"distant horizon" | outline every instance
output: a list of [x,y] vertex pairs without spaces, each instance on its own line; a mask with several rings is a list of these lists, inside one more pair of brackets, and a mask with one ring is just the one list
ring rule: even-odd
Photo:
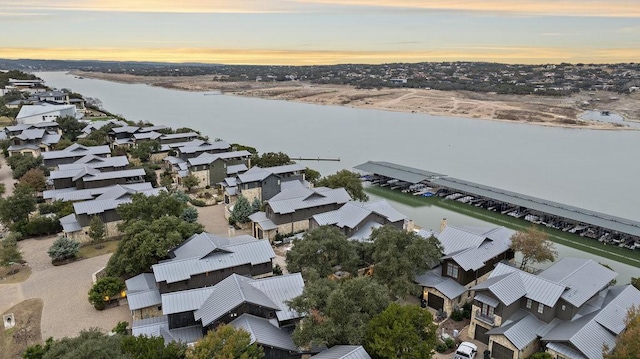
[[125,3],[117,0],[0,0],[0,20],[6,28],[16,29],[0,39],[0,57],[63,60],[85,60],[222,63],[232,65],[294,65],[377,64],[403,62],[492,62],[510,64],[572,63],[628,63],[640,60],[640,2],[636,0],[393,0],[185,0],[179,3],[162,0],[133,0]]

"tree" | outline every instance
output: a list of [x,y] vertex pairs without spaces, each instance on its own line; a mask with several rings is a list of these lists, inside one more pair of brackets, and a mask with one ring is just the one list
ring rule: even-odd
[[412,359],[430,359],[434,351],[437,340],[437,327],[433,322],[433,318],[430,312],[415,305],[402,306],[396,303],[391,303],[384,311],[376,316],[368,323],[364,342],[364,346],[368,353],[374,358],[397,359],[403,358]]
[[61,139],[58,143],[54,145],[55,150],[62,150],[72,145],[74,143],[70,140],[65,138],[66,139]]
[[251,205],[252,209],[252,213],[259,212],[262,205],[261,201],[260,201],[257,196],[252,202]]
[[251,205],[248,200],[244,196],[240,194],[236,202],[233,207],[231,214],[231,220],[237,223],[247,223],[249,220],[249,216],[254,213]]
[[15,263],[22,263],[23,259],[22,254],[17,245],[17,240],[22,236],[18,233],[12,233],[0,242],[0,266],[8,267]]
[[88,234],[94,243],[102,242],[105,238],[106,234],[106,230],[105,225],[98,215],[94,215],[91,220],[89,226],[89,230]]
[[120,336],[108,336],[95,327],[91,329],[81,331],[79,337],[69,338],[64,338],[51,344],[50,348],[41,359],[74,359],[81,358],[104,359],[122,358],[120,346]]
[[635,288],[640,290],[640,277],[632,277],[630,283],[630,284],[634,286]]
[[59,237],[52,245],[47,252],[49,256],[55,261],[57,261],[74,258],[77,254],[79,250],[80,246],[80,242],[64,237]]
[[31,188],[31,190],[38,192],[43,192],[46,188],[46,180],[44,172],[39,168],[32,168],[25,173],[19,180],[18,186],[25,186]]
[[192,174],[183,178],[183,184],[188,190],[190,192],[192,188],[198,185],[200,181],[200,178]]
[[150,140],[148,141],[144,141],[140,143],[133,147],[130,151],[131,156],[139,159],[143,162],[147,162],[150,158],[152,154],[160,150],[161,146],[159,142],[154,140]]
[[181,359],[185,358],[187,348],[186,344],[182,343],[171,342],[165,344],[164,338],[160,337],[138,336],[130,336],[122,336],[121,342],[121,346],[122,353],[128,357],[138,359]]
[[169,189],[172,187],[173,183],[173,179],[171,174],[164,172],[166,173],[162,173],[160,177],[160,186]]
[[387,286],[396,297],[401,298],[410,293],[417,294],[418,287],[414,280],[416,275],[430,269],[438,263],[442,252],[439,242],[433,237],[426,239],[414,233],[396,229],[391,226],[384,226],[374,230],[371,236],[373,250],[372,257],[374,264],[374,278]]
[[253,155],[257,155],[258,153],[258,151],[253,147],[240,144],[236,143],[232,143],[234,144],[231,144],[231,148],[235,151],[240,151],[245,150],[249,152]]
[[617,359],[640,358],[640,309],[636,307],[631,307],[627,313],[627,317],[625,322],[626,328],[622,333],[618,335],[615,346],[612,350],[605,345],[603,349],[603,355],[604,359]]
[[76,141],[78,136],[82,134],[82,130],[86,125],[78,120],[72,116],[67,116],[63,117],[59,117],[56,121],[60,129],[62,130],[64,138],[74,142]]
[[103,310],[106,304],[110,299],[119,297],[120,293],[126,288],[125,283],[120,278],[114,277],[105,277],[96,281],[96,282],[88,292],[88,300],[97,310]]
[[180,216],[187,205],[178,196],[162,190],[158,195],[153,196],[149,196],[139,193],[133,195],[131,203],[122,204],[118,206],[117,211],[121,218],[124,222],[124,226],[121,224],[121,230],[129,222],[136,220],[152,221],[167,216],[172,216],[176,217]]
[[0,198],[0,220],[7,225],[23,221],[26,222],[30,213],[34,211],[36,207],[36,201],[32,193],[28,188],[23,187],[21,188],[17,188],[13,195],[6,198],[7,199]]
[[187,206],[183,211],[180,218],[185,221],[191,223],[193,223],[197,222],[198,216],[198,212],[196,208],[191,206]]
[[125,321],[121,321],[116,324],[116,326],[110,331],[116,334],[126,335],[128,334],[128,330],[127,330],[129,323]]
[[[7,158],[7,162],[12,170],[12,176],[14,179],[18,179],[22,177],[26,172],[33,168],[37,168],[42,166],[43,162],[42,157],[33,157],[29,155],[15,154]],[[43,168],[44,175],[48,175],[48,171]]]
[[255,343],[251,344],[251,335],[247,332],[241,329],[236,329],[229,325],[221,325],[213,331],[209,331],[206,336],[195,344],[193,348],[189,349],[186,356],[189,359],[206,359],[213,358],[236,359],[260,359],[264,357],[264,351]]
[[42,359],[44,355],[48,352],[50,348],[55,342],[53,338],[49,337],[45,342],[45,345],[43,346],[39,344],[27,347],[27,348],[23,354],[23,359]]
[[334,226],[321,226],[307,232],[301,240],[296,239],[293,246],[286,256],[287,267],[290,272],[301,272],[305,274],[312,270],[322,277],[326,277],[335,272],[338,266],[344,271],[348,272],[355,276],[357,269],[357,254],[354,246],[352,242]]
[[145,271],[162,259],[166,259],[170,250],[194,234],[204,231],[202,225],[195,223],[189,223],[175,216],[165,216],[151,221],[145,220],[133,220],[124,227],[124,233],[116,251],[109,260],[106,269],[108,275],[132,277]]
[[317,171],[308,167],[303,171],[305,178],[305,180],[315,185],[316,185],[321,176],[320,172]]
[[145,182],[147,182],[151,183],[153,187],[157,187],[158,186],[157,175],[156,171],[151,168],[147,165],[146,164],[142,167],[145,172],[144,178]]
[[522,270],[530,263],[540,263],[548,261],[554,261],[557,256],[557,252],[554,247],[553,243],[548,240],[548,234],[540,230],[534,225],[523,231],[516,232],[511,238],[511,249],[522,254],[523,258],[520,267]]
[[342,344],[358,345],[362,343],[367,325],[372,318],[383,311],[389,305],[389,296],[386,288],[369,277],[359,277],[352,279],[347,279],[338,282],[323,278],[307,282],[302,295],[294,299],[291,304],[291,308],[306,315],[294,331],[293,338],[295,343],[302,346],[311,345],[325,345],[330,346]]
[[286,165],[294,163],[289,157],[288,155],[282,152],[267,152],[269,153],[264,153],[260,156],[254,156],[252,161],[254,166],[257,166],[262,168],[279,166]]
[[364,202],[368,201],[368,196],[364,192],[362,182],[358,174],[347,170],[341,170],[335,174],[324,177],[317,181],[316,185],[320,187],[339,188],[341,187],[345,189],[353,199]]

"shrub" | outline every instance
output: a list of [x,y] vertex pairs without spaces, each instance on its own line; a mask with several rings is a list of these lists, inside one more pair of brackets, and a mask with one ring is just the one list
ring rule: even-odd
[[446,344],[447,349],[453,349],[455,346],[455,341],[451,338],[447,338],[444,340],[445,346]]
[[204,200],[194,199],[190,199],[189,202],[190,203],[195,206],[200,207],[204,207],[206,206],[206,202],[202,201]]
[[549,353],[545,352],[537,352],[539,353],[535,353],[530,356],[529,359],[553,359],[553,358]]
[[447,351],[448,349],[447,344],[443,342],[439,341],[436,345],[435,350],[439,353],[443,353]]
[[279,276],[283,275],[283,272],[281,266],[279,264],[275,264],[273,267],[273,275],[275,276]]
[[458,322],[463,320],[464,319],[464,315],[463,310],[459,309],[457,309],[453,311],[450,316],[451,319]]
[[47,253],[54,261],[58,261],[73,258],[77,255],[80,247],[80,243],[74,240],[70,239],[66,237],[59,237],[52,245],[49,249]]
[[212,187],[210,185],[206,185],[205,188],[205,189],[209,189]]
[[113,333],[124,335],[127,335],[128,333],[127,326],[128,328],[128,322],[124,321],[121,321],[117,323],[117,324],[112,330]]
[[125,285],[123,281],[116,277],[105,277],[98,280],[89,291],[88,296],[89,302],[98,310],[103,310],[110,299],[116,297],[125,289]]
[[198,217],[198,212],[196,208],[189,206],[183,210],[183,212],[180,217],[187,222],[191,223],[195,223],[197,221]]
[[11,226],[11,230],[23,233],[27,237],[46,235],[57,233],[63,230],[57,218],[52,218],[41,216],[37,217],[33,218],[29,221],[20,221]]

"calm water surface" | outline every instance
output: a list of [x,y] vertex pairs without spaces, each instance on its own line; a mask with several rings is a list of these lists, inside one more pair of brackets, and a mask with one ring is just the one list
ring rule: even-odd
[[[640,221],[640,131],[602,131],[567,129],[480,120],[307,104],[172,90],[138,84],[123,84],[91,79],[81,79],[59,72],[36,73],[56,88],[69,88],[86,96],[100,99],[106,109],[134,121],[142,120],[174,127],[191,127],[212,138],[221,138],[231,143],[240,143],[254,146],[261,152],[282,151],[293,157],[340,157],[342,162],[302,162],[326,174],[371,160],[384,160],[433,171],[475,182]],[[419,224],[428,228],[438,229],[441,218],[446,217],[451,225],[483,225],[481,221],[435,207],[413,208],[394,202],[392,204]],[[620,273],[619,282],[627,282],[630,276],[640,276],[640,269],[617,263],[611,265]],[[561,255],[591,258],[588,254],[558,245]]]

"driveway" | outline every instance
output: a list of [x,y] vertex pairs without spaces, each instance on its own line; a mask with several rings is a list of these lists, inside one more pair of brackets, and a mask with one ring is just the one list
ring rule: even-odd
[[110,254],[83,260],[54,268],[46,252],[57,236],[41,239],[30,239],[18,242],[24,258],[32,268],[32,274],[25,282],[17,284],[0,285],[0,313],[23,300],[31,298],[39,298],[44,301],[44,305],[41,323],[42,338],[52,337],[56,339],[67,337],[77,336],[81,330],[96,327],[108,332],[120,321],[131,321],[131,316],[127,306],[121,306],[97,312],[88,302],[87,295],[92,283],[92,274],[106,265]]
[[4,156],[0,155],[0,183],[5,184],[5,193],[2,197],[12,196],[13,192],[15,181],[12,176],[12,170],[8,165]]

